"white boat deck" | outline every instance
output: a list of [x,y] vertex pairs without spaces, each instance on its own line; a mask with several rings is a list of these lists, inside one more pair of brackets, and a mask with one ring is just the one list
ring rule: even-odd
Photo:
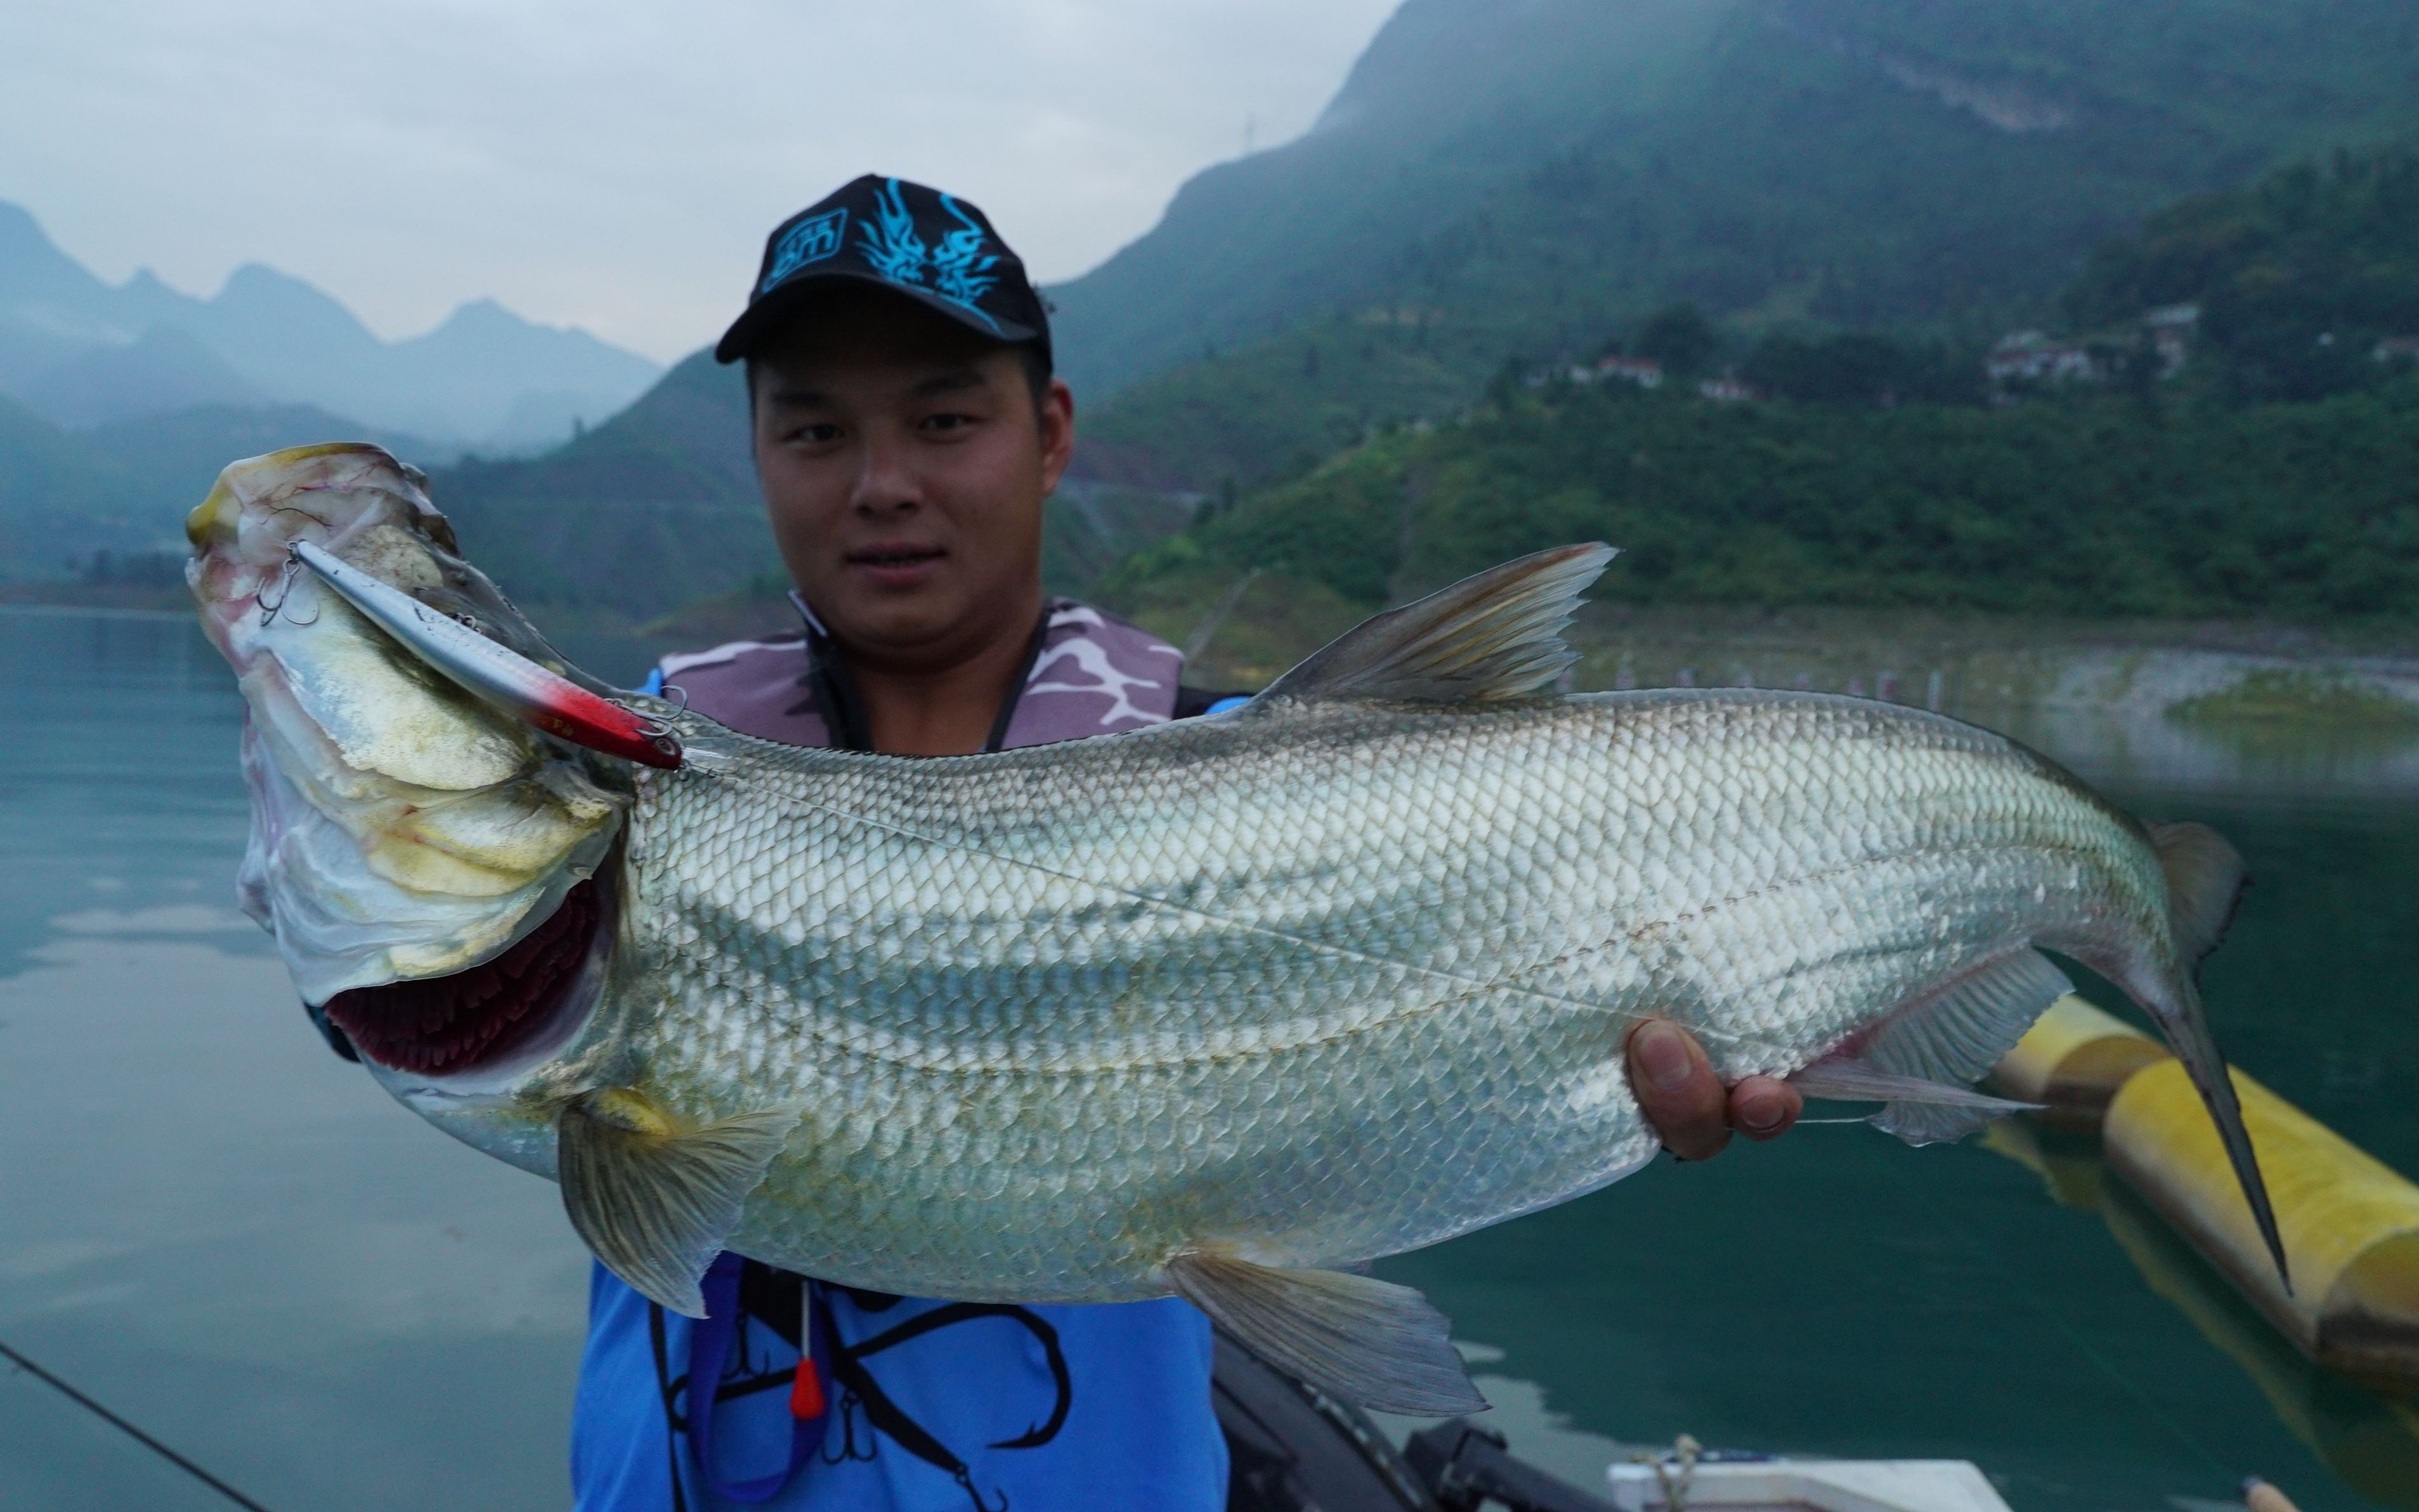
[[2006,1503],[1974,1463],[1959,1460],[1707,1459],[1683,1469],[1672,1461],[1618,1463],[1608,1469],[1612,1503],[1624,1512],[1760,1512],[1764,1509],[1810,1509],[1813,1512],[2011,1512]]

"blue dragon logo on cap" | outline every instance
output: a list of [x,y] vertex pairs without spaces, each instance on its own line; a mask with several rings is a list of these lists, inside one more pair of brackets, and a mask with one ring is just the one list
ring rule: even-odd
[[1001,259],[984,250],[986,234],[949,193],[937,193],[941,208],[962,226],[943,236],[937,247],[927,247],[903,202],[899,180],[891,177],[876,194],[876,220],[862,228],[859,250],[872,272],[888,281],[928,291],[978,317],[997,332],[999,323],[977,302],[999,282],[990,271]]

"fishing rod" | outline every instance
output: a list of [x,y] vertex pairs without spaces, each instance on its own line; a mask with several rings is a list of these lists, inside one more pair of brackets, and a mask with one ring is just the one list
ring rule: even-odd
[[0,1340],[0,1356],[116,1427],[247,1512],[268,1512],[268,1509],[14,1349]]

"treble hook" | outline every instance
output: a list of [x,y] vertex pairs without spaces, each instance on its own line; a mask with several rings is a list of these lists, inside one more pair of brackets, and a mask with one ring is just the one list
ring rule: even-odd
[[[658,717],[646,717],[641,729],[641,735],[655,744],[658,749],[676,759],[682,756],[685,748],[673,726],[669,720]],[[676,712],[686,713],[688,698],[686,688],[678,685],[667,685],[658,696],[672,703]]]
[[977,1512],[1007,1512],[1009,1502],[1005,1487],[998,1489],[996,1505],[987,1504],[980,1490],[973,1483],[970,1471],[961,1468],[954,1476],[955,1481],[969,1496]]
[[[264,594],[255,594],[261,609],[260,625],[265,627],[274,622],[289,598],[297,577],[305,565],[296,546],[289,545],[285,562],[278,575],[277,581],[280,590],[274,603]],[[294,620],[297,625],[305,627],[316,623],[319,615],[316,608],[310,620]]]
[[872,1437],[873,1427],[868,1423],[868,1439],[863,1448],[859,1449],[856,1436],[858,1399],[854,1393],[844,1391],[839,1405],[841,1431],[841,1447],[836,1458],[828,1447],[828,1434],[825,1445],[816,1451],[824,1463],[835,1465],[850,1461],[871,1461],[874,1457],[876,1445]]

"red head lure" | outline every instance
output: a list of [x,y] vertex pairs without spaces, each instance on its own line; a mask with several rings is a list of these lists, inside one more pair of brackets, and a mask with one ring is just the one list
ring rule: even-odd
[[589,691],[418,601],[313,544],[298,541],[291,546],[293,555],[359,611],[434,670],[470,692],[543,730],[579,746],[657,768],[678,768],[684,760],[678,743],[659,727],[629,709]]

